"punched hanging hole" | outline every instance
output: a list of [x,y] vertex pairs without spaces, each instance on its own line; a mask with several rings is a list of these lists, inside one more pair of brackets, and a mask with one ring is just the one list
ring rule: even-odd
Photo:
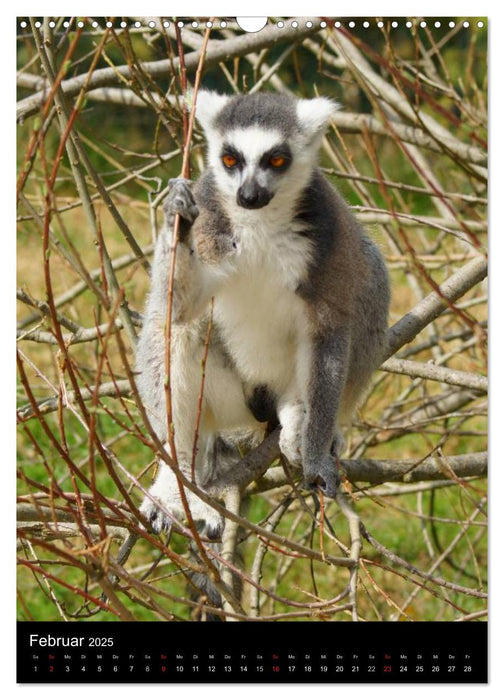
[[259,31],[263,29],[266,25],[268,21],[268,17],[237,17],[236,20],[239,27],[244,31],[254,33]]

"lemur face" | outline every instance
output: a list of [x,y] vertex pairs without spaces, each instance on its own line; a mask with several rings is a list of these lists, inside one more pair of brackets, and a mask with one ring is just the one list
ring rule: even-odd
[[329,120],[336,107],[333,103],[323,97],[310,100],[297,100],[289,96],[269,93],[256,93],[251,95],[230,97],[202,90],[197,97],[196,115],[206,134],[208,145],[208,165],[212,168],[222,198],[245,209],[258,210],[271,205],[275,207],[292,206],[296,193],[303,190],[317,162],[318,151]]
[[231,196],[236,198],[238,206],[248,209],[260,209],[268,204],[285,182],[285,174],[293,164],[293,153],[288,141],[277,130],[267,130],[254,126],[229,131],[223,138],[218,156],[212,163],[222,189]]

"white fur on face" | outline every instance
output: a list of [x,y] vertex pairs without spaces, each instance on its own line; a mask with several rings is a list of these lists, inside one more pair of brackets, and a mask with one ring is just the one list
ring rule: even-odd
[[264,152],[268,151],[276,145],[282,144],[284,140],[280,131],[276,130],[266,129],[255,125],[250,127],[235,129],[227,133],[225,141],[243,153],[248,163],[257,164]]
[[[221,191],[234,197],[241,183],[248,177],[258,171],[258,164],[262,155],[276,145],[280,145],[283,141],[281,133],[275,130],[265,130],[255,125],[244,129],[240,128],[229,132],[224,136],[214,133],[213,138],[209,139],[209,163],[213,168]],[[220,160],[224,143],[242,153],[245,159],[245,168],[241,171],[237,169],[233,171],[227,171]]]
[[[266,207],[255,211],[248,212],[247,218],[256,218],[264,215],[266,210],[273,209],[277,211],[282,208],[291,211],[297,197],[307,184],[317,159],[319,145],[306,146],[306,138],[301,135],[286,140],[279,130],[267,129],[255,126],[233,130],[223,135],[216,131],[207,133],[209,146],[208,163],[214,172],[223,203],[227,210],[231,207],[236,216],[235,206],[236,194],[241,184],[249,177],[254,177],[261,186],[265,187],[274,193],[274,197]],[[289,168],[284,172],[273,175],[258,166],[263,154],[276,146],[282,145],[287,140],[292,153],[292,162]],[[230,171],[226,170],[221,161],[222,150],[225,143],[242,153],[245,159],[244,169]]]

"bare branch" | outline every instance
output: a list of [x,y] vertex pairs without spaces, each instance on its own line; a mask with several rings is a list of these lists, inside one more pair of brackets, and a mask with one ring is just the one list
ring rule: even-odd
[[[319,31],[319,20],[311,17],[312,27],[306,27],[306,17],[295,27],[291,26],[280,29],[274,24],[268,26],[260,32],[245,34],[222,41],[212,40],[209,45],[205,63],[208,68],[233,57],[240,56],[272,46],[280,42],[297,42]],[[86,86],[87,90],[110,86],[118,84],[121,79],[129,79],[131,75],[131,68],[127,65],[118,66],[96,70]],[[170,77],[173,70],[177,71],[179,67],[179,61],[176,57],[172,60],[168,59],[141,64],[143,71],[155,79]],[[17,106],[17,120],[22,122],[36,113],[47,96],[45,92],[40,91],[35,94],[20,101]],[[61,87],[67,99],[77,95],[86,83],[86,76],[78,76],[61,82]],[[185,56],[185,63],[187,70],[196,70],[199,59],[199,51],[195,51]]]
[[[446,304],[437,293],[432,292],[401,319],[389,330],[389,347],[387,353],[387,357],[391,356],[407,343],[411,342],[421,330],[438,317],[446,308]],[[481,257],[473,260],[455,273],[440,286],[443,296],[450,301],[454,302],[487,276],[487,258]]]
[[427,364],[403,359],[391,358],[383,362],[380,369],[390,372],[415,377],[420,377],[438,382],[448,383],[452,385],[459,386],[484,392],[488,391],[488,382],[486,377],[470,373],[443,367],[432,364]]

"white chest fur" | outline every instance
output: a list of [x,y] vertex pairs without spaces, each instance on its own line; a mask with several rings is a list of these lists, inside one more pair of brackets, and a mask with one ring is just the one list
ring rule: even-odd
[[232,272],[215,298],[214,314],[224,340],[244,380],[259,384],[267,384],[271,389],[281,392],[289,385],[296,373],[296,362],[300,335],[304,333],[306,324],[304,303],[296,293],[296,289],[307,273],[311,243],[291,226],[288,230],[278,228],[263,217],[251,216],[249,220],[244,216],[241,223],[235,226],[237,249]]

